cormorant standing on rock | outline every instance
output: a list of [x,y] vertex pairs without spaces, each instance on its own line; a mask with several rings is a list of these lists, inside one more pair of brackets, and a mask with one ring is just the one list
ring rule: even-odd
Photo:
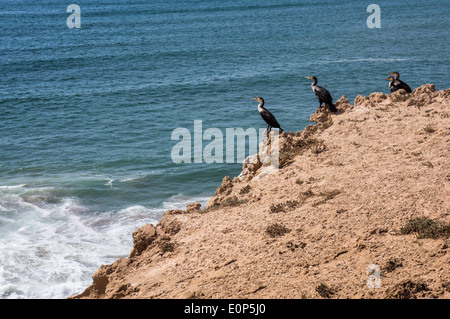
[[265,108],[264,107],[264,101],[262,97],[256,97],[251,99],[258,101],[260,103],[258,106],[258,110],[261,116],[268,125],[267,128],[267,137],[268,135],[273,126],[273,128],[277,128],[281,131],[285,131],[280,127],[280,125],[272,113]]
[[314,81],[311,85],[313,91],[319,100],[320,106],[318,107],[321,107],[323,103],[327,104],[331,112],[337,112],[337,110],[335,106],[332,102],[332,98],[329,92],[329,91],[322,87],[317,85],[317,78],[314,76],[308,76],[310,77],[305,77]]
[[[406,83],[399,79],[400,76],[398,72],[394,72],[390,73],[387,73],[394,76],[395,78],[393,85],[394,87],[394,91],[396,91],[400,89],[404,89],[407,93],[411,93],[412,91],[411,89]],[[392,90],[391,92],[393,92]]]

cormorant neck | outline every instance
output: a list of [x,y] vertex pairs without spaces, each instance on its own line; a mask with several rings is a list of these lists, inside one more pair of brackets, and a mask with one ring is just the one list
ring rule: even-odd
[[314,82],[310,85],[313,86],[317,85],[317,78],[314,78],[313,81]]
[[258,106],[258,111],[262,111],[260,110],[264,109],[264,101],[261,101],[259,105]]

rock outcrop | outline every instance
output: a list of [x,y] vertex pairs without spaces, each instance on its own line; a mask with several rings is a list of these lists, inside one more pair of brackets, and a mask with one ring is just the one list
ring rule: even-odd
[[[242,175],[233,179],[225,177],[206,208],[193,203],[184,210],[167,211],[157,225],[145,225],[133,233],[134,246],[128,258],[121,258],[111,265],[103,265],[93,276],[93,284],[75,298],[450,298],[450,209],[449,205],[450,155],[450,89],[436,92],[434,85],[428,84],[416,89],[410,95],[401,90],[390,95],[379,93],[356,97],[352,106],[345,96],[335,102],[339,112],[335,114],[319,108],[309,119],[316,123],[299,132],[284,133],[279,136],[280,170],[270,172],[257,154],[244,161]],[[427,233],[427,227],[435,227]]]

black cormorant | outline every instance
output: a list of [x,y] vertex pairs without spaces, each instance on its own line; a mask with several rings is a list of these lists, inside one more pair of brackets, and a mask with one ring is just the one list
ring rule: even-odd
[[412,91],[411,89],[406,83],[399,79],[400,76],[398,72],[394,72],[390,73],[387,73],[394,76],[395,78],[393,85],[395,89],[394,91],[396,91],[400,89],[404,89],[407,93],[411,93]]
[[251,99],[258,101],[259,102],[258,109],[259,112],[261,116],[268,125],[267,130],[267,137],[268,135],[273,126],[273,128],[277,128],[281,131],[285,131],[280,127],[280,125],[272,113],[265,108],[264,107],[264,101],[262,97],[256,97]]
[[317,78],[314,76],[308,76],[310,77],[305,77],[314,81],[311,85],[313,91],[319,100],[320,106],[318,107],[321,107],[323,103],[327,104],[331,112],[337,112],[337,110],[335,106],[332,102],[332,98],[329,92],[329,91],[322,87],[317,85]]

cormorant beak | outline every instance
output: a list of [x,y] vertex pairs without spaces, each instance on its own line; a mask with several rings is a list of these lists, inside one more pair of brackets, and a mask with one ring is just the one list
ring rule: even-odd
[[390,79],[388,78],[383,79],[385,80],[389,80],[390,82]]
[[252,98],[252,100],[257,100],[257,98]]
[[309,76],[304,78],[311,79],[311,77]]
[[387,73],[387,74],[391,75],[395,75],[392,73]]

